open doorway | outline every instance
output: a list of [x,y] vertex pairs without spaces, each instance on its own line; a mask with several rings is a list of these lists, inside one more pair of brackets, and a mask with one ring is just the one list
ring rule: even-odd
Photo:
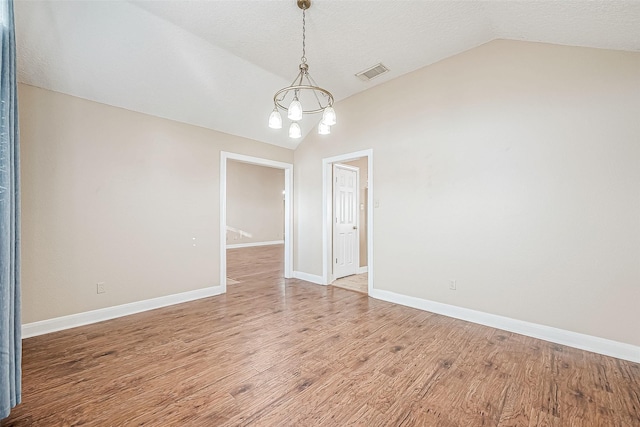
[[[220,219],[220,280],[224,293],[229,283],[239,283],[238,277],[229,279],[227,265],[227,253],[234,255],[234,262],[245,259],[255,267],[255,258],[263,258],[265,269],[269,269],[270,263],[274,265],[281,263],[278,269],[285,278],[292,278],[292,260],[291,233],[292,227],[291,202],[292,164],[225,152],[221,152],[220,183]],[[242,269],[241,265],[233,273],[237,275]]]
[[232,160],[227,160],[227,217],[226,247],[227,253],[227,286],[244,283],[259,278],[271,277],[283,278],[284,248],[284,169],[275,168]]
[[333,212],[332,222],[333,230],[333,271],[334,281],[331,285],[363,293],[368,293],[367,226],[367,213],[366,204],[368,189],[368,176],[367,157],[351,161],[333,164],[332,192]]
[[330,284],[362,292],[370,293],[373,288],[373,241],[373,184],[372,180],[373,150],[366,150],[323,159],[323,283]]

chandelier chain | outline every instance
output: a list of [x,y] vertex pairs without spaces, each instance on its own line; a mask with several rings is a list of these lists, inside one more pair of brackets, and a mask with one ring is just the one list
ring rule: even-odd
[[303,23],[302,50],[302,54],[301,61],[303,64],[307,62],[306,55],[306,16],[305,11],[306,13],[306,8],[302,8],[303,14],[302,12],[303,19]]

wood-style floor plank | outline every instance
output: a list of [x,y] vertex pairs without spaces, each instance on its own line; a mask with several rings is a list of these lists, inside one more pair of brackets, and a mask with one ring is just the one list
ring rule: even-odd
[[228,276],[239,282],[229,286],[226,294],[24,340],[23,356],[23,401],[0,426],[254,426],[523,426],[640,426],[640,365],[377,300],[356,292],[282,278],[282,246],[271,246],[228,250]]

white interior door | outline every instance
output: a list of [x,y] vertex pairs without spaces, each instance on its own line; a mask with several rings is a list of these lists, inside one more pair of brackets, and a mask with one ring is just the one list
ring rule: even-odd
[[358,217],[359,170],[355,167],[339,164],[333,164],[333,193],[334,197],[333,210],[333,250],[334,266],[333,270],[335,279],[357,273],[359,264]]

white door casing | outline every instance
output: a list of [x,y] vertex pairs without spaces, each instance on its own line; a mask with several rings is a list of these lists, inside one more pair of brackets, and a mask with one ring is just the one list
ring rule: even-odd
[[373,148],[342,154],[322,159],[322,219],[322,230],[323,234],[322,247],[323,254],[322,261],[322,283],[327,286],[334,281],[333,272],[333,218],[333,164],[365,158],[367,159],[367,180],[368,190],[366,219],[367,223],[367,259],[368,281],[368,292],[371,296],[375,290],[374,285],[375,279],[374,246],[374,201],[377,201],[375,189],[373,153]]
[[333,164],[333,256],[334,266],[333,270],[335,279],[358,273],[359,264],[359,234],[358,229],[359,213],[358,209],[359,203],[358,199],[359,193],[359,168],[340,164]]
[[226,241],[225,237],[227,229],[226,216],[227,194],[227,161],[231,160],[263,166],[271,167],[284,170],[285,184],[284,204],[285,208],[284,213],[284,277],[289,278],[293,277],[293,246],[292,242],[293,228],[293,164],[228,152],[220,151],[220,240],[220,287],[222,293],[226,293]]

